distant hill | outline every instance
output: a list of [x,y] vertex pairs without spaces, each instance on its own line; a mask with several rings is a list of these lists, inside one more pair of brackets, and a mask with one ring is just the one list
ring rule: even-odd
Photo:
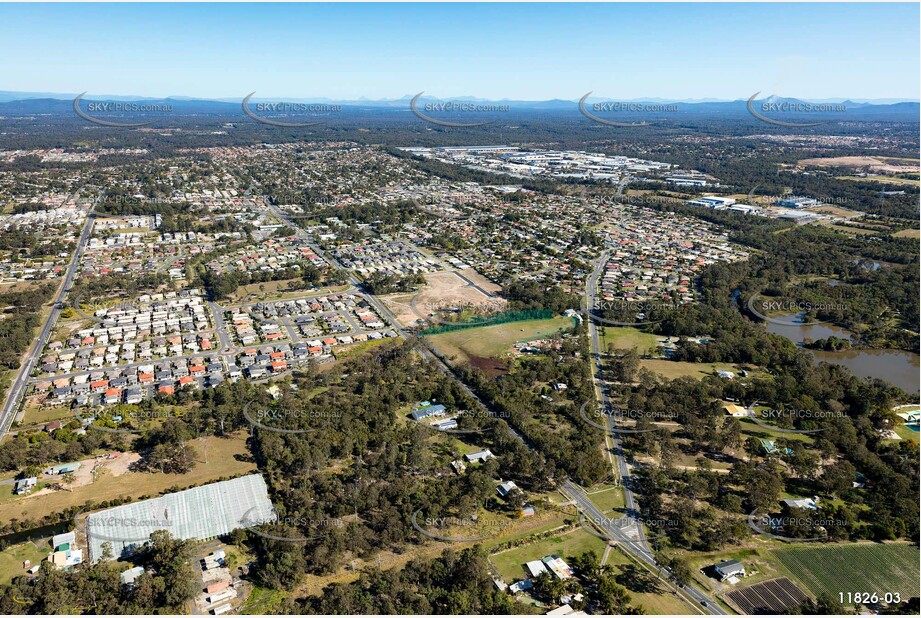
[[[858,119],[864,121],[876,119],[887,120],[918,121],[921,107],[917,101],[883,102],[852,101],[847,99],[807,101],[801,99],[767,96],[754,102],[755,110],[761,110],[761,103],[804,103],[823,104],[840,103],[846,107],[846,111],[799,113],[788,112],[783,115],[785,119],[797,116],[804,118],[827,120]],[[592,111],[592,105],[606,102],[639,103],[674,106],[675,111],[663,112],[619,112],[620,115],[633,117],[652,116],[660,118],[676,115],[720,115],[728,117],[748,116],[747,99],[732,101],[703,100],[695,101],[680,101],[660,99],[643,99],[621,100],[591,96],[586,102],[587,110]],[[147,105],[170,105],[174,114],[239,114],[241,99],[202,99],[178,96],[163,98],[97,95],[86,95],[82,101],[104,101],[135,102]],[[50,114],[73,114],[72,102],[75,94],[0,91],[0,114],[9,115]],[[509,106],[510,111],[525,113],[531,111],[578,113],[578,100],[555,99],[542,101],[510,100],[490,100],[471,97],[459,97],[444,99],[422,95],[419,105],[432,102],[456,101]],[[358,111],[408,110],[413,94],[396,99],[377,99],[336,100],[323,98],[252,98],[251,103],[284,101],[292,103],[314,103],[335,104]],[[769,111],[764,115],[773,116]]]

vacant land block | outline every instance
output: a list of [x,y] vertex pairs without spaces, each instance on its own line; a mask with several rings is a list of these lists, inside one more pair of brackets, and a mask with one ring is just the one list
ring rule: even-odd
[[544,338],[571,327],[573,323],[571,318],[561,317],[543,320],[532,320],[517,322],[510,322],[492,326],[474,327],[426,337],[448,358],[456,357],[458,361],[469,361],[474,358],[497,358],[510,350],[515,343]]
[[[156,496],[170,487],[184,488],[204,484],[221,478],[248,474],[256,469],[247,449],[245,431],[226,438],[212,437],[194,440],[189,443],[197,454],[195,467],[188,473],[180,474],[154,473],[130,470],[118,475],[104,472],[88,484],[67,489],[62,489],[39,495],[31,495],[0,503],[0,521],[35,519],[92,501],[101,502],[123,497],[136,498],[143,496]],[[88,468],[92,465],[91,461],[85,463]]]

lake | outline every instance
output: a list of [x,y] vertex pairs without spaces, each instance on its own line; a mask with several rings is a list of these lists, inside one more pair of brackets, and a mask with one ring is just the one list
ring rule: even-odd
[[[834,352],[829,351],[809,350],[817,360],[837,364],[848,368],[851,372],[860,377],[871,377],[883,379],[913,394],[919,394],[919,372],[921,368],[918,354],[902,350],[880,349],[853,349]],[[814,340],[835,336],[845,339],[850,339],[851,333],[845,329],[830,324],[817,324],[799,323],[795,316],[779,316],[786,323],[765,322],[768,332],[783,336],[801,345],[805,339]]]

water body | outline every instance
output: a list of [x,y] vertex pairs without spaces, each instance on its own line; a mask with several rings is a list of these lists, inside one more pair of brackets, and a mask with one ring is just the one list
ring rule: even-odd
[[[833,352],[829,351],[809,350],[818,362],[822,361],[836,364],[846,367],[854,374],[860,377],[880,378],[897,386],[909,393],[919,394],[919,372],[921,368],[918,354],[902,350],[880,349],[854,349]],[[845,329],[830,324],[819,324],[799,323],[796,316],[779,317],[786,323],[767,322],[765,326],[769,332],[783,336],[800,345],[806,340],[816,340],[834,336],[850,340],[851,333]]]

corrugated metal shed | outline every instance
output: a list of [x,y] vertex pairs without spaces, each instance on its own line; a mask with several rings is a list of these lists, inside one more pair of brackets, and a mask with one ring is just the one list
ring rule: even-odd
[[89,515],[85,521],[91,562],[97,562],[103,555],[103,543],[110,542],[115,558],[129,554],[149,540],[150,534],[158,530],[167,530],[174,538],[202,540],[226,534],[236,529],[255,526],[274,521],[276,516],[267,493],[267,487],[261,475],[255,474],[186,490],[152,499],[117,507]]

